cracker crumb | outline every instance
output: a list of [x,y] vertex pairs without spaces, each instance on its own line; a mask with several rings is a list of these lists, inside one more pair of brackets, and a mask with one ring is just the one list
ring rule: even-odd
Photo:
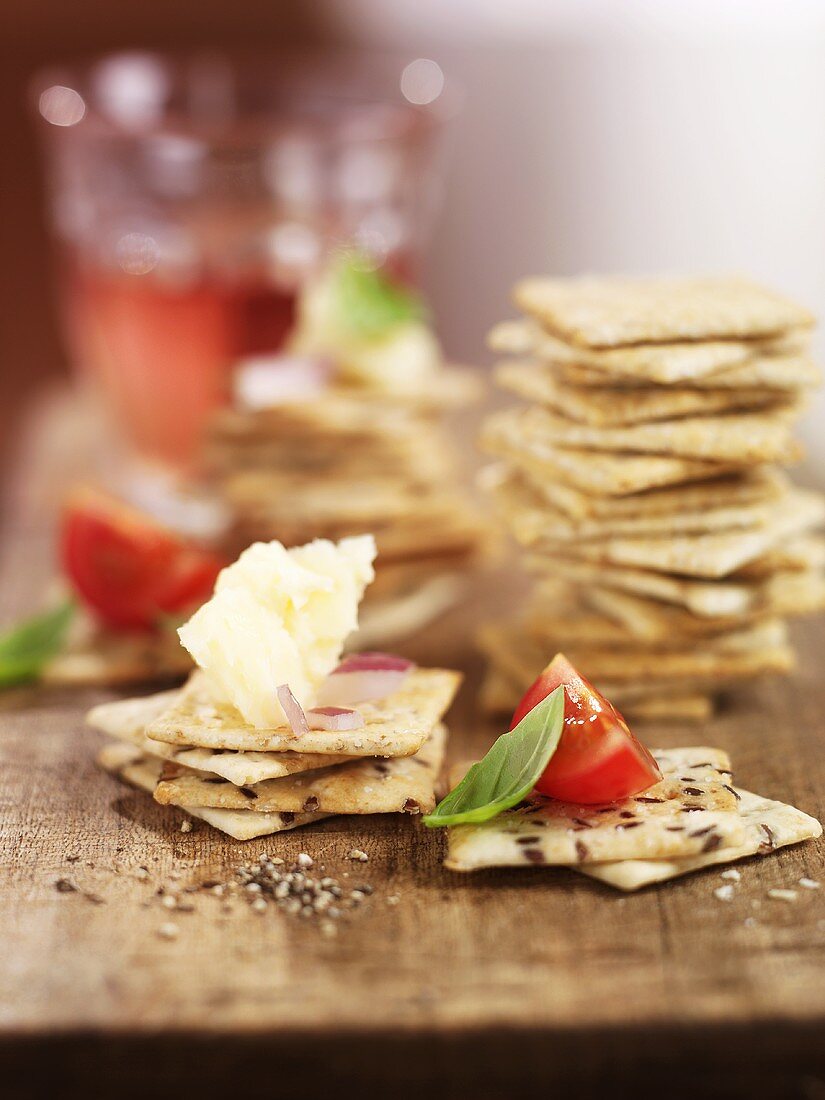
[[160,925],[157,931],[157,935],[161,938],[168,939],[174,939],[178,937],[179,933],[179,929],[177,925],[171,922],[167,922]]
[[366,862],[370,859],[367,853],[361,850],[353,848],[349,853],[348,858],[353,861]]
[[190,833],[193,828],[192,822],[188,819],[184,819],[181,823],[180,828],[181,833]]
[[297,865],[304,870],[312,868],[315,865],[313,860],[306,852],[301,852],[297,857]]
[[386,900],[387,904],[393,906],[397,905],[400,901],[400,897],[396,894],[388,896]]
[[175,909],[177,906],[177,900],[174,895],[166,894],[161,899],[161,903],[164,908],[171,909]]
[[780,900],[790,902],[795,902],[798,896],[796,890],[788,889],[772,889],[767,892],[767,896],[774,900]]
[[817,880],[805,877],[803,877],[798,880],[799,885],[806,889],[818,889],[821,887],[821,883]]
[[739,882],[741,879],[741,873],[735,869],[729,869],[721,873],[720,877],[723,879],[735,882]]
[[267,911],[268,906],[266,900],[262,897],[257,897],[251,904],[251,909],[257,913],[262,913]]
[[733,885],[727,884],[717,888],[713,891],[714,895],[718,900],[725,901],[729,901],[733,898],[734,892]]

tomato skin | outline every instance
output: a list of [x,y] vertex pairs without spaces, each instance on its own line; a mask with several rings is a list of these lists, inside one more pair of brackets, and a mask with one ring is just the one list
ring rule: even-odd
[[560,685],[564,686],[565,698],[564,729],[557,749],[535,787],[539,793],[567,802],[589,804],[614,802],[644,791],[661,779],[660,769],[648,750],[634,737],[621,714],[581,675],[562,654],[558,654],[537,679],[525,695],[514,714],[511,729],[530,711]]
[[64,506],[60,536],[60,560],[65,574],[83,603],[104,625],[122,630],[152,630],[162,616],[180,613],[209,598],[218,573],[225,563],[216,555],[190,544],[145,516],[99,491],[85,488],[75,491]]

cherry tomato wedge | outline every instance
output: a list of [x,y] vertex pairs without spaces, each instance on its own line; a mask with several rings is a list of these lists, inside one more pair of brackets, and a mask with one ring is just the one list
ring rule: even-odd
[[73,588],[86,606],[104,624],[115,628],[147,630],[156,627],[161,616],[181,613],[202,603],[210,596],[218,573],[225,563],[215,554],[191,544],[139,512],[96,490],[84,488],[73,493],[67,501],[62,518],[60,549],[62,567]]
[[572,803],[591,804],[613,802],[644,791],[661,779],[661,773],[653,757],[631,732],[622,716],[570,663],[564,655],[558,654],[530,688],[514,713],[511,729],[530,711],[560,685],[565,687],[564,728],[559,745],[535,788],[541,794]]

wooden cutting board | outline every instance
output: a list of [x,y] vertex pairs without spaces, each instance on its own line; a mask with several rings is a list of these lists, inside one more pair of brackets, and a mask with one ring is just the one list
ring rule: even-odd
[[[716,899],[720,868],[626,897],[564,870],[519,869],[459,876],[442,868],[443,836],[411,818],[334,819],[309,829],[242,845],[199,824],[182,834],[180,814],[98,772],[92,761],[101,739],[83,726],[83,713],[103,692],[11,691],[0,698],[0,812],[2,947],[0,954],[0,1078],[10,1096],[74,1095],[86,1085],[105,1097],[147,1095],[333,1095],[355,1084],[396,1097],[432,1091],[455,1098],[513,1096],[523,1089],[564,1089],[565,1096],[637,1095],[642,1081],[672,1095],[825,1096],[825,873],[822,843],[811,843],[742,865],[732,901]],[[651,745],[714,744],[730,751],[740,784],[822,816],[825,811],[825,683],[822,679],[823,622],[798,629],[802,668],[796,680],[766,682],[740,694],[706,727],[649,727],[643,735]],[[60,401],[41,414],[29,438],[9,500],[3,541],[0,620],[9,621],[34,607],[52,576],[53,510],[66,481],[89,465],[88,430],[71,403]],[[352,886],[366,881],[376,891],[333,940],[314,924],[273,912],[258,916],[239,904],[229,914],[208,890],[191,894],[195,911],[169,915],[155,891],[173,875],[182,886],[227,879],[237,864],[263,851],[289,859],[305,850]],[[474,698],[481,668],[471,646],[474,625],[511,601],[507,571],[495,578],[479,578],[472,603],[405,647],[419,661],[458,666],[468,677],[451,719],[453,758],[482,751],[500,731],[477,714]],[[768,899],[771,887],[794,888],[802,875],[823,882],[822,890],[799,889],[795,904]],[[157,929],[172,918],[180,930],[176,940],[162,939]],[[369,853],[369,863],[353,864],[345,857],[354,846]]]

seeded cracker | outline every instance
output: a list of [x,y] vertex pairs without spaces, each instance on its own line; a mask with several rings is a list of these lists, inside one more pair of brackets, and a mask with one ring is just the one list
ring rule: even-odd
[[67,647],[47,663],[41,674],[41,681],[49,685],[79,687],[113,687],[144,683],[181,681],[192,670],[192,660],[180,644],[174,632],[146,636],[103,630],[81,612],[71,627]]
[[[587,603],[602,612],[634,638],[648,642],[664,643],[675,638],[696,639],[711,637],[723,631],[735,630],[765,619],[767,615],[799,614],[806,611],[821,610],[825,604],[804,607],[796,600],[784,602],[778,598],[772,602],[771,608],[736,616],[710,618],[697,616],[684,609],[643,597],[594,585],[587,589]],[[823,599],[825,599],[825,585],[821,585]]]
[[745,790],[737,789],[740,799],[740,812],[745,825],[745,836],[742,844],[679,860],[629,860],[577,868],[584,874],[624,891],[632,891],[653,883],[664,881],[710,866],[734,861],[753,855],[766,855],[779,848],[822,835],[822,827],[818,821],[791,806],[761,797]]
[[[778,396],[819,387],[822,381],[821,371],[807,355],[795,354],[798,349],[789,346],[787,354],[777,353],[768,355],[758,354],[754,357],[706,375],[688,378],[678,384],[696,389],[731,390],[762,388],[772,391]],[[608,384],[632,392],[650,384],[646,379],[604,373],[589,367],[569,363],[555,368],[560,380],[580,387],[602,387]]]
[[672,537],[654,536],[633,538],[609,537],[597,543],[581,542],[563,547],[565,556],[575,560],[608,562],[614,565],[635,567],[699,578],[723,578],[762,555],[782,540],[819,524],[825,513],[825,500],[818,494],[797,490],[775,506],[772,521],[761,527],[745,530],[676,535]]
[[821,571],[825,566],[825,540],[818,534],[804,533],[794,538],[783,542],[737,572],[737,577],[764,578],[780,571],[790,570],[795,571]]
[[718,390],[665,387],[636,388],[623,390],[609,387],[578,387],[559,380],[555,371],[550,367],[534,361],[501,363],[495,370],[495,379],[500,386],[531,402],[546,406],[568,419],[594,428],[627,426],[652,421],[666,421],[685,416],[706,416],[738,410],[749,410],[786,407],[788,399],[769,389],[723,388]]
[[184,748],[148,739],[145,729],[178,701],[180,690],[173,690],[142,698],[121,700],[98,705],[88,713],[86,720],[89,725],[108,735],[129,743],[144,752],[198,771],[220,776],[239,787],[347,761],[351,757],[291,752],[269,753]]
[[529,560],[528,565],[537,572],[552,572],[554,578],[561,576],[585,584],[596,584],[654,598],[686,608],[698,616],[716,617],[740,614],[762,610],[780,610],[778,603],[786,598],[798,581],[798,603],[806,610],[805,600],[809,601],[811,610],[816,610],[822,597],[822,584],[818,576],[792,571],[776,574],[766,580],[691,580],[648,570],[578,561],[565,557],[556,556],[550,561],[535,558]]
[[582,492],[600,496],[623,496],[657,488],[718,477],[735,469],[735,464],[650,454],[616,454],[554,445],[549,438],[528,438],[524,432],[521,409],[493,413],[485,422],[480,437],[481,446],[489,454],[509,461],[545,482],[559,480]]
[[[573,643],[565,646],[565,655],[605,695],[621,707],[624,701],[617,690],[620,686],[626,699],[631,690],[636,697],[649,692],[654,685],[658,688],[670,687],[670,693],[742,680],[769,673],[788,672],[794,667],[794,653],[786,643],[729,651],[722,647],[699,646],[681,650],[666,650],[661,647],[633,650],[620,650],[613,646],[598,649]],[[479,633],[479,644],[498,667],[503,669],[526,690],[559,648],[558,643],[536,642],[519,622],[486,625]]]
[[499,512],[516,539],[525,545],[541,542],[577,542],[621,536],[648,536],[678,533],[703,533],[745,528],[769,527],[776,514],[777,501],[799,499],[789,490],[771,501],[706,507],[676,512],[652,512],[640,515],[622,515],[573,519],[567,513],[555,508],[520,473],[509,471],[503,464],[484,468],[479,475],[479,485],[491,495]]
[[610,453],[647,453],[745,466],[769,462],[790,463],[801,458],[801,449],[791,436],[792,420],[800,412],[800,405],[793,403],[771,412],[688,417],[614,428],[594,427],[572,421],[537,407],[512,412],[523,438],[538,444],[545,442],[555,447],[602,451]]
[[435,806],[434,785],[443,763],[446,735],[445,727],[439,723],[416,755],[391,759],[362,759],[325,769],[268,781],[240,788],[228,783],[217,783],[176,764],[166,764],[155,791],[155,800],[165,804],[270,812],[287,811],[296,813],[317,811],[352,815],[380,813],[429,813]]
[[[629,721],[658,721],[664,719],[680,722],[695,722],[707,720],[713,714],[713,701],[706,693],[695,692],[680,694],[651,694],[629,699],[621,703],[621,712]],[[524,692],[524,686],[517,684],[495,667],[490,667],[481,686],[480,705],[485,714],[510,716],[518,704]]]
[[468,871],[494,866],[574,865],[586,862],[690,856],[740,844],[746,839],[736,796],[729,784],[729,759],[721,750],[699,747],[654,751],[664,776],[663,781],[637,797],[603,807],[568,804],[534,795],[522,805],[480,825],[460,825],[449,828],[449,846],[445,865],[455,871]]
[[[188,814],[204,821],[220,831],[238,840],[249,840],[262,836],[293,829],[322,819],[328,815],[317,813],[295,814],[256,814],[246,810],[234,810],[181,807]],[[115,744],[104,747],[96,758],[99,765],[125,782],[151,793],[155,787],[163,767],[161,759],[144,755],[140,750],[126,744]]]
[[418,751],[433,728],[448,708],[458,688],[461,678],[458,672],[436,669],[414,669],[408,676],[401,691],[382,700],[358,704],[358,709],[365,721],[364,729],[336,732],[311,730],[305,734],[296,735],[287,727],[264,730],[245,725],[234,708],[212,698],[203,675],[195,673],[184,687],[177,703],[147,728],[147,735],[153,740],[184,746],[273,752],[290,751],[352,756],[409,756]]
[[528,278],[520,281],[513,290],[516,306],[535,318],[552,333],[573,344],[591,348],[614,347],[631,344],[715,339],[772,337],[793,328],[813,326],[814,318],[807,310],[758,285],[738,277],[675,278],[611,278],[585,277],[577,279]]
[[770,340],[758,341],[740,341],[736,340],[646,344],[608,349],[593,349],[567,343],[554,337],[534,321],[524,319],[499,323],[490,334],[487,342],[493,350],[508,355],[527,355],[552,364],[561,371],[561,376],[576,384],[613,385],[683,384],[700,385],[707,379],[709,384],[724,371],[736,369],[754,356],[769,355],[802,350],[809,338],[805,330]]
[[758,468],[692,484],[661,488],[624,497],[588,495],[571,487],[548,482],[540,477],[532,476],[531,470],[522,464],[519,473],[550,505],[564,512],[572,519],[638,519],[664,515],[675,517],[683,513],[711,508],[734,507],[764,503],[777,499],[788,490],[790,483],[785,475],[776,470]]

